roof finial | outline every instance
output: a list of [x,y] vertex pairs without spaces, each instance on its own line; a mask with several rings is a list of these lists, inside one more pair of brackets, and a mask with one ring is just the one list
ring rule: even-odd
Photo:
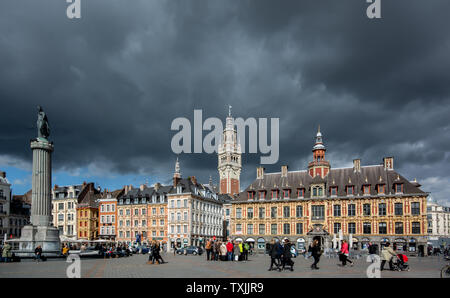
[[229,117],[231,117],[231,110],[232,106],[230,104],[229,106]]
[[320,133],[320,123],[318,126],[318,133]]

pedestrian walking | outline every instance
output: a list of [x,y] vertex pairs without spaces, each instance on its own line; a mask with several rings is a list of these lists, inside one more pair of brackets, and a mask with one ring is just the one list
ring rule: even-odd
[[347,262],[351,263],[351,267],[352,266],[355,264],[350,260],[348,259],[349,255],[349,246],[346,240],[343,240],[341,247],[340,254],[341,254],[341,258],[342,266],[346,266]]
[[382,255],[381,266],[380,270],[383,271],[385,263],[387,262],[389,263],[389,267],[392,272],[393,268],[393,263],[392,258],[397,255],[396,254],[394,250],[390,247],[390,243],[388,241],[384,247],[383,247],[381,255]]
[[290,243],[289,239],[285,239],[283,248],[282,265],[282,270],[285,270],[285,265],[290,266],[289,270],[292,271],[294,271],[293,267],[294,263],[291,258],[292,258],[291,248],[292,244]]
[[309,252],[311,252],[311,254],[314,260],[314,262],[311,266],[311,269],[315,269],[317,270],[320,268],[316,265],[319,263],[321,254],[322,254],[321,247],[318,240],[316,238],[312,243],[309,248]]
[[267,270],[270,271],[274,270],[273,267],[274,264],[276,266],[275,270],[282,271],[281,270],[280,265],[277,260],[278,260],[278,249],[277,244],[274,239],[272,239],[270,247],[269,254],[271,261],[270,266],[271,267]]
[[375,254],[376,256],[376,246],[371,242],[369,242],[368,245],[368,249],[369,257],[372,263],[374,263],[376,259]]

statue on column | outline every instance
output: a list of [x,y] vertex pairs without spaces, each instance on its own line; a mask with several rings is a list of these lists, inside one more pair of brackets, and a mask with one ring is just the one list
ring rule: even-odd
[[47,140],[50,134],[50,129],[47,116],[46,115],[41,106],[38,106],[38,118],[37,122],[38,134],[38,138]]

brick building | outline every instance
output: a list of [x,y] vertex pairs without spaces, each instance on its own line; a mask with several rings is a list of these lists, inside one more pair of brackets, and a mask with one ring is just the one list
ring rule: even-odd
[[232,238],[251,242],[262,251],[273,238],[281,240],[287,238],[299,248],[305,247],[315,238],[327,247],[331,247],[333,236],[338,237],[340,230],[347,241],[351,237],[355,249],[365,248],[369,240],[380,245],[388,241],[395,243],[398,248],[413,252],[427,244],[427,194],[419,188],[420,184],[414,181],[410,181],[395,171],[392,157],[384,158],[382,165],[362,166],[359,159],[354,160],[352,168],[331,168],[330,162],[325,159],[325,148],[320,130],[316,136],[316,142],[313,148],[313,161],[309,163],[306,170],[289,171],[287,166],[282,166],[279,173],[265,173],[262,167],[257,168],[257,177],[232,203]]

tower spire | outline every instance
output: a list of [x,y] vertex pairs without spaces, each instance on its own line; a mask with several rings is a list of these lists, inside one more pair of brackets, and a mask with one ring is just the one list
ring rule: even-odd
[[177,176],[179,178],[181,178],[180,167],[179,161],[177,156],[176,165],[175,163],[175,168],[174,177]]
[[223,131],[221,141],[218,147],[218,168],[220,180],[219,184],[220,186],[220,193],[237,194],[240,190],[241,155],[240,144],[238,140],[233,117],[231,115],[231,104],[228,107],[228,114],[225,127]]
[[175,171],[173,177],[173,187],[176,187],[178,183],[178,182],[181,178],[180,167],[178,157],[177,158],[175,165]]
[[312,150],[313,154],[313,161],[309,163],[308,167],[310,176],[314,177],[319,174],[321,177],[325,177],[328,173],[330,168],[329,162],[325,160],[325,156],[326,148],[323,143],[322,136],[320,129],[320,125],[319,123],[317,133],[315,139],[315,143]]

